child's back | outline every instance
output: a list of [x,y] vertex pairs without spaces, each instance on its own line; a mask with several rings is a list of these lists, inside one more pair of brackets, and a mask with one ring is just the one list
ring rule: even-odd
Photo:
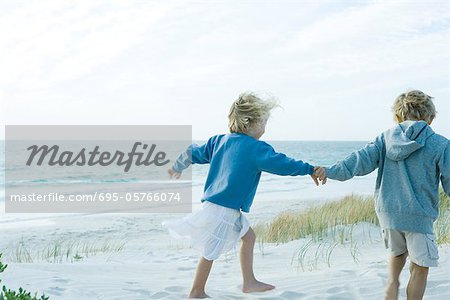
[[386,154],[382,162],[383,166],[377,184],[381,187],[377,205],[380,222],[388,228],[397,228],[408,231],[427,233],[433,233],[433,223],[438,216],[439,186],[440,178],[447,195],[450,191],[450,142],[444,137],[437,134],[423,121],[406,121],[384,133]]
[[447,138],[436,134],[429,126],[437,114],[431,97],[420,91],[414,90],[401,94],[395,101],[393,107],[394,116],[398,125],[383,133],[365,147],[325,170],[319,167],[321,173],[320,178],[326,180],[325,176],[342,181],[367,174],[378,168],[375,196],[376,211],[382,228],[385,244],[391,253],[385,299],[398,299],[399,276],[406,262],[406,257],[410,256],[411,264],[410,270],[411,276],[407,288],[408,299],[422,299],[425,291],[428,268],[437,266],[438,251],[433,232],[433,224],[439,214],[439,184],[440,180],[446,194],[450,195],[450,144]]
[[407,231],[426,233],[433,233],[433,223],[438,215],[438,192],[440,178],[443,187],[448,195],[450,191],[450,143],[446,138],[435,133],[425,121],[405,121],[383,133],[360,151],[353,153],[344,160],[327,169],[327,176],[332,179],[346,180],[354,176],[359,176],[367,174],[378,168],[378,174],[375,193],[377,213],[381,227]]

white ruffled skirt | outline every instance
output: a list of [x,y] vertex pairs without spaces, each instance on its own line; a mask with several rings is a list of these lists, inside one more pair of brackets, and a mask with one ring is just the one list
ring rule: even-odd
[[249,221],[240,211],[222,206],[206,201],[205,201],[199,211],[190,214],[181,219],[162,222],[163,227],[167,228],[170,234],[176,238],[189,238],[191,247],[201,251],[204,258],[208,260],[216,260],[220,255],[229,251],[234,248],[239,240],[246,234],[250,227]]

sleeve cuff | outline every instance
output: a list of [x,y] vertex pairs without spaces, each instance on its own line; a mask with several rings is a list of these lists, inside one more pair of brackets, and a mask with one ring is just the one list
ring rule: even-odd
[[326,177],[331,179],[335,179],[335,176],[333,171],[331,167],[325,167]]
[[173,170],[178,173],[183,173],[181,172],[183,171],[176,167],[176,165],[175,163],[172,167]]

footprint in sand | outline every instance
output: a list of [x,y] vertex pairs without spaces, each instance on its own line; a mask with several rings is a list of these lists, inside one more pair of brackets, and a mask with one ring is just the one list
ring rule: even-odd
[[331,287],[333,288],[329,288],[326,292],[330,294],[334,294],[339,293],[344,291],[345,289],[341,287]]
[[357,299],[359,298],[355,295],[351,293],[347,292],[345,292],[335,295],[333,295],[325,299],[332,300],[344,300],[353,299]]
[[54,277],[53,280],[54,282],[61,283],[68,283],[69,281],[69,280],[57,277]]
[[369,268],[374,269],[383,269],[383,270],[387,269],[387,265],[386,262],[382,261],[378,261],[380,262],[373,262],[369,264]]
[[178,268],[177,269],[177,270],[182,271],[191,271],[195,269],[194,267],[180,267]]
[[185,289],[181,286],[168,286],[170,287],[166,287],[164,290],[168,292],[174,293],[179,292],[184,290]]
[[325,291],[329,294],[332,294],[326,299],[333,300],[341,300],[354,299],[358,299],[358,297],[353,293],[348,291],[348,288],[340,287],[333,287]]
[[301,293],[292,291],[286,291],[282,293],[276,298],[289,299],[300,299],[306,296],[306,294],[305,293]]
[[47,289],[46,288],[46,293],[50,295],[61,296],[62,294],[65,290],[64,288],[56,287],[51,287]]
[[153,294],[150,297],[150,299],[161,299],[169,296],[170,294],[166,292],[157,292]]
[[137,294],[141,296],[147,297],[151,296],[151,291],[143,289],[129,289],[125,288],[122,290],[127,291],[133,293],[133,294]]

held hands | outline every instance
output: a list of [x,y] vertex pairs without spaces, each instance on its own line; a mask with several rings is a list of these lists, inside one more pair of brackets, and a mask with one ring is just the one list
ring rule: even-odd
[[313,180],[318,187],[319,184],[319,180],[322,184],[322,185],[326,184],[327,180],[326,171],[324,167],[323,167],[318,166],[314,167],[314,172],[311,176]]
[[311,175],[310,175],[314,182],[316,186],[320,186],[319,185],[318,177],[313,174]]
[[168,171],[167,171],[170,177],[170,178],[175,179],[179,179],[181,175],[181,172],[177,172],[174,170],[172,169],[174,168],[169,168]]

